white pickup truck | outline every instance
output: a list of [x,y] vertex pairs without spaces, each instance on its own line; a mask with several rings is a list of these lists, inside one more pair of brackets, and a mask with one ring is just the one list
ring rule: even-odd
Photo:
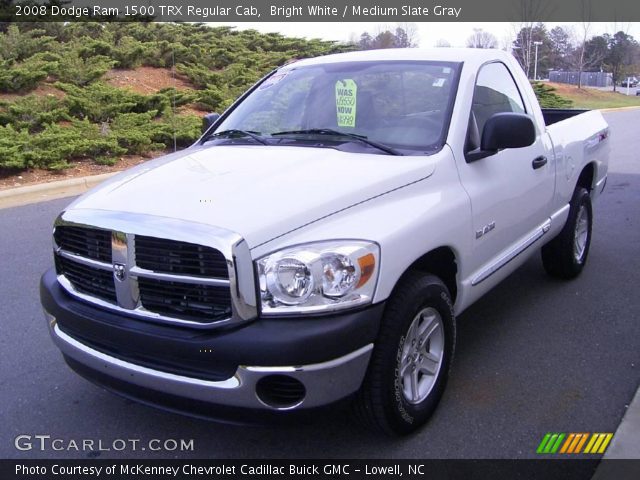
[[432,414],[444,390],[456,343],[455,317],[541,249],[544,267],[551,275],[569,279],[581,273],[588,256],[593,221],[592,202],[605,188],[609,152],[608,127],[599,111],[541,111],[528,80],[510,54],[495,50],[444,49],[354,52],[297,61],[268,74],[223,114],[206,117],[206,133],[191,147],[121,173],[74,201],[58,218],[53,231],[55,266],[41,279],[41,299],[53,339],[72,368],[93,381],[130,398],[184,413],[249,421],[256,412],[260,420],[310,411],[347,399],[354,402],[356,415],[387,433],[405,434],[421,426]]

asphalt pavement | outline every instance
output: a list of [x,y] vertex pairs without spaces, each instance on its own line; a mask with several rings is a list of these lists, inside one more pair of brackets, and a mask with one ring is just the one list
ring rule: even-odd
[[[639,109],[604,114],[611,126],[612,155],[607,188],[594,209],[595,221],[589,262],[580,278],[567,283],[546,277],[538,255],[459,317],[459,344],[450,381],[442,403],[427,426],[409,438],[391,439],[369,433],[352,420],[346,409],[298,424],[261,427],[224,425],[167,413],[123,399],[101,389],[72,373],[51,341],[39,306],[38,283],[40,274],[52,265],[51,226],[57,214],[71,198],[0,210],[0,326],[0,458],[227,458],[535,458],[538,445],[546,432],[615,432],[640,383],[640,214]],[[163,451],[139,450],[79,452],[68,445],[85,440],[102,441],[104,447],[113,446],[116,439],[140,439],[140,448],[153,439],[193,440],[193,451]],[[15,448],[15,438],[20,435],[50,435],[63,450],[41,449],[36,441],[28,451]]]

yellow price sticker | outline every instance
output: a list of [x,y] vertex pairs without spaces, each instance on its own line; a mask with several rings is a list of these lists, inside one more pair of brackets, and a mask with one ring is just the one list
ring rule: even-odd
[[337,81],[335,85],[336,110],[337,114],[337,125],[341,127],[355,127],[357,106],[357,85],[353,79],[346,79]]

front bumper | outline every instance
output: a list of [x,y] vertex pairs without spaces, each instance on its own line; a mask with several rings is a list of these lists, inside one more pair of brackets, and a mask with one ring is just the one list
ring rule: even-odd
[[[72,298],[59,287],[53,270],[43,276],[41,283],[41,297],[52,338],[74,370],[95,382],[127,396],[175,410],[188,411],[188,405],[199,406],[205,405],[265,411],[306,410],[334,403],[358,391],[366,372],[383,309],[383,304],[332,317],[258,320],[235,330],[203,332],[164,326],[102,310]],[[257,392],[258,383],[265,379],[283,377],[302,385],[303,395],[289,403],[275,402]],[[170,352],[174,363],[154,366],[149,362],[155,347],[157,352]],[[209,359],[199,360],[198,371],[202,372],[208,360],[216,374],[210,376],[194,373],[195,356]],[[176,408],[167,405],[181,399],[186,401],[187,408]],[[141,351],[140,362],[130,354],[132,350]],[[181,371],[179,358],[190,366]],[[219,416],[213,407],[206,416]]]

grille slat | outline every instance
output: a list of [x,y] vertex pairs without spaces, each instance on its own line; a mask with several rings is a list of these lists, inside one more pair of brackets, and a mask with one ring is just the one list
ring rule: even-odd
[[160,239],[152,237],[137,235],[135,239],[136,249],[136,263],[139,267],[158,272],[181,275],[211,277],[223,279],[228,279],[228,270],[226,260],[222,253],[213,248],[180,241]]
[[115,304],[116,300],[115,284],[112,272],[95,268],[81,264],[60,256],[57,254],[55,260],[57,273],[64,275],[71,284],[78,292],[90,295]]
[[54,237],[57,245],[63,249],[87,258],[110,263],[112,261],[111,250],[111,232],[107,230],[69,226],[59,226],[55,228]]
[[145,309],[162,314],[167,314],[198,321],[204,320],[213,321],[226,318],[231,315],[231,306],[230,291],[228,287],[223,287],[162,281],[144,278],[139,278],[139,287],[141,304]]

